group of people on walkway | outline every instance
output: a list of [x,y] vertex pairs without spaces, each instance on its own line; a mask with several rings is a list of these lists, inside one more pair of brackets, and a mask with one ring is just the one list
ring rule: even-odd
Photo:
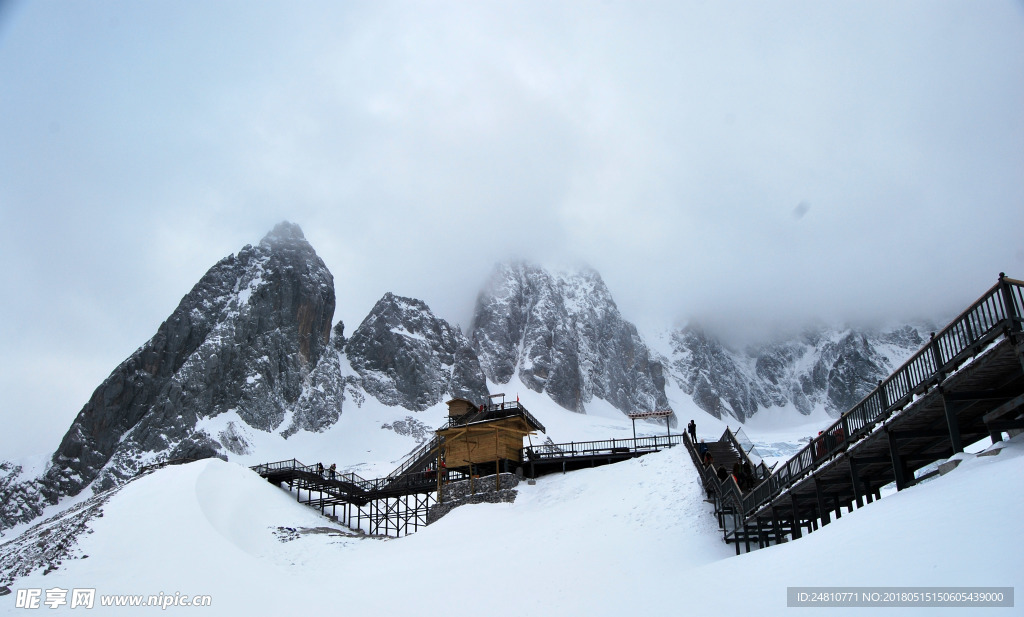
[[716,475],[722,483],[729,479],[731,475],[740,490],[744,492],[748,491],[755,485],[756,481],[753,470],[748,460],[742,462],[737,461],[733,465],[731,473],[727,471],[724,465],[717,466]]
[[724,465],[719,465],[716,469],[714,466],[714,458],[709,449],[707,443],[702,439],[697,446],[697,453],[702,463],[705,468],[710,467],[715,470],[716,475],[721,482],[728,480],[731,474],[734,479],[739,489],[745,492],[751,489],[757,483],[749,460],[737,461],[733,464],[731,473],[726,469]]
[[322,462],[318,462],[316,466],[317,472],[319,476],[332,480],[336,480],[336,464],[332,463],[328,469],[327,467],[327,475],[325,476],[325,468]]
[[713,465],[714,461],[713,456],[710,452],[708,446],[703,439],[702,439],[698,445],[698,454],[701,460],[703,465],[706,467],[710,465]]

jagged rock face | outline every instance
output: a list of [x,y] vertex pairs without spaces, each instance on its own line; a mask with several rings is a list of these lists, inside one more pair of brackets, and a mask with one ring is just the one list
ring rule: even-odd
[[867,395],[876,385],[922,346],[925,340],[917,329],[909,326],[887,331],[830,330],[821,328],[807,331],[794,340],[753,346],[741,351],[730,349],[697,327],[689,326],[671,334],[672,353],[667,362],[670,376],[701,408],[718,417],[727,415],[743,422],[761,409],[790,404],[806,415],[819,406],[835,417],[850,409]]
[[459,329],[436,317],[422,301],[387,293],[375,306],[345,344],[345,351],[351,365],[360,375],[363,389],[385,404],[400,406],[415,410],[422,410],[452,397],[466,398],[472,401],[484,401],[488,394],[483,372],[467,338]]
[[[779,396],[779,388],[777,384],[766,387],[746,370],[740,361],[717,341],[698,328],[689,327],[673,334],[671,339],[673,355],[669,370],[675,375],[682,390],[691,395],[697,405],[717,418],[721,418],[724,413],[729,413],[741,421],[753,414],[758,408],[785,404],[785,399]],[[773,365],[779,361],[774,358],[762,368],[765,373],[779,368]]]
[[598,274],[591,270],[556,275],[533,265],[519,263],[498,266],[485,290],[479,295],[474,315],[471,337],[485,374],[495,383],[506,383],[517,373],[528,388],[545,393],[562,406],[575,412],[584,412],[586,404],[595,396],[608,401],[624,412],[668,409],[662,367],[651,355],[634,326],[622,318],[607,288]]
[[[185,297],[153,337],[112,372],[95,391],[66,434],[38,486],[44,502],[54,503],[61,495],[73,495],[95,481],[94,490],[103,490],[134,474],[148,456],[161,458],[222,456],[222,446],[214,437],[195,429],[197,420],[233,410],[250,426],[267,431],[280,427],[287,411],[293,411],[293,423],[283,431],[320,430],[336,421],[341,410],[342,388],[337,351],[328,345],[335,302],[332,276],[295,224],[281,223],[255,247],[249,246],[215,264]],[[15,499],[0,510],[0,526],[6,527],[38,515],[39,499],[17,499],[18,492],[7,490]],[[232,450],[245,447],[232,443]]]

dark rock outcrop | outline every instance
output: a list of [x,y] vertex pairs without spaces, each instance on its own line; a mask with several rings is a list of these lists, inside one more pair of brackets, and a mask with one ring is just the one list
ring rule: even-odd
[[777,381],[767,388],[744,368],[742,361],[733,355],[717,340],[709,336],[699,328],[690,327],[674,333],[671,338],[673,356],[669,366],[681,389],[692,396],[697,405],[718,419],[726,412],[742,421],[754,413],[758,408],[785,404],[786,400],[779,395],[779,376],[775,374],[781,371],[778,358],[767,360],[761,368],[769,383]]
[[485,374],[495,383],[507,383],[516,373],[531,390],[545,393],[562,406],[576,412],[585,412],[586,404],[596,397],[603,399],[624,412],[643,411],[670,408],[664,392],[664,377],[661,364],[652,357],[634,325],[624,320],[599,274],[591,270],[556,275],[534,265],[518,263],[497,267],[487,287],[478,297],[471,333],[471,337]]
[[517,487],[520,482],[520,475],[505,473],[498,476],[497,483],[494,475],[486,476],[472,480],[463,480],[446,485],[444,489],[444,498],[443,502],[438,503],[429,510],[426,521],[427,526],[432,524],[456,508],[466,505],[485,503],[513,503],[518,495]]
[[387,405],[396,405],[415,410],[422,410],[452,397],[466,398],[473,401],[484,401],[488,395],[484,374],[468,340],[459,329],[436,317],[422,301],[387,293],[373,308],[369,314],[346,342],[345,350],[352,367],[360,374],[362,389]]

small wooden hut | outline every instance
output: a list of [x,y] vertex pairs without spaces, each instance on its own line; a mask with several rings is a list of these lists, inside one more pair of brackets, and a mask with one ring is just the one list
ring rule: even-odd
[[458,469],[474,474],[485,474],[510,471],[522,463],[523,439],[537,431],[545,432],[544,427],[518,402],[479,406],[465,399],[454,399],[449,402],[449,422],[436,432],[443,438],[443,454],[446,467],[451,470]]

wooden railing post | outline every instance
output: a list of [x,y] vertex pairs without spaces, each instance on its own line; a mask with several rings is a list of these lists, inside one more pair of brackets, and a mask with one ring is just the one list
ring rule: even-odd
[[929,339],[929,344],[932,354],[932,358],[935,366],[936,384],[941,384],[945,377],[943,369],[944,364],[939,346],[934,332],[931,332]]
[[1022,332],[1021,316],[1017,312],[1016,304],[1014,300],[1010,283],[1005,279],[1005,273],[1001,272],[999,276],[999,283],[1007,319],[1010,321],[1010,331],[1017,333]]
[[1010,283],[1005,279],[1005,273],[1001,272],[999,278],[1000,288],[1008,322],[1007,331],[1007,335],[1017,352],[1018,361],[1024,371],[1024,341],[1021,340],[1022,324],[1022,316],[1018,314],[1016,305]]

